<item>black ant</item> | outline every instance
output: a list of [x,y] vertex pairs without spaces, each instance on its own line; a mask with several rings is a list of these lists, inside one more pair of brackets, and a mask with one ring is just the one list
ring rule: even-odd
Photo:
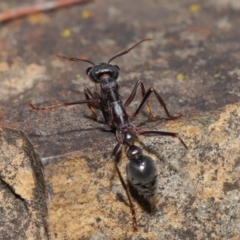
[[[142,154],[142,150],[134,144],[137,135],[151,136],[162,135],[166,136],[177,137],[186,148],[188,147],[179,136],[178,133],[158,131],[143,131],[139,129],[131,123],[134,119],[143,109],[146,104],[149,117],[154,120],[160,119],[160,116],[152,116],[150,104],[148,100],[151,93],[154,93],[160,104],[164,109],[168,119],[173,120],[179,118],[182,114],[180,113],[173,117],[169,112],[164,101],[158,93],[151,87],[146,93],[144,84],[142,80],[138,80],[135,85],[132,92],[124,104],[123,104],[119,91],[119,86],[117,80],[120,70],[118,66],[109,63],[116,58],[126,54],[135,47],[145,41],[151,40],[153,39],[148,38],[140,41],[135,44],[130,48],[120,53],[113,57],[106,63],[95,64],[88,60],[62,56],[57,56],[72,61],[83,61],[94,65],[91,67],[87,68],[86,72],[91,81],[100,85],[101,90],[100,95],[95,96],[88,88],[83,89],[86,99],[74,102],[66,102],[61,104],[45,107],[37,107],[31,104],[30,105],[33,110],[48,110],[64,106],[83,104],[87,103],[94,119],[97,120],[97,114],[95,110],[98,109],[102,114],[105,125],[106,124],[112,129],[116,131],[116,137],[118,142],[114,148],[111,157],[113,158],[116,170],[122,185],[126,193],[131,211],[132,215],[133,231],[137,231],[137,226],[136,215],[127,184],[125,182],[120,172],[118,165],[118,157],[124,145],[126,148],[126,154],[129,161],[126,170],[129,183],[137,190],[138,194],[146,198],[154,195],[157,183],[157,171],[155,163],[151,157]],[[141,102],[135,112],[130,117],[126,111],[126,109],[133,100],[139,86],[141,86],[142,98]]]

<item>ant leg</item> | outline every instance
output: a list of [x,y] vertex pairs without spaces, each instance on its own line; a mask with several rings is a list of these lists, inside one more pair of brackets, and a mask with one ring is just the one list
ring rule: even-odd
[[125,108],[129,106],[129,105],[132,101],[136,95],[137,89],[141,83],[142,93],[142,97],[144,97],[145,93],[145,88],[143,83],[142,80],[138,80],[135,84],[134,88],[133,88],[132,92],[124,104],[124,106]]
[[122,176],[118,166],[117,160],[117,156],[120,152],[123,146],[122,143],[118,143],[114,148],[114,149],[111,156],[114,160],[114,164],[120,180],[123,187],[126,193],[128,199],[131,212],[132,216],[133,227],[133,231],[136,232],[137,230],[137,226],[136,215],[133,204],[131,198],[129,190]]
[[[142,99],[143,99],[146,93],[145,87],[143,82],[142,80],[138,80],[135,85],[133,90],[131,94],[124,104],[124,107],[127,107],[132,101],[136,95],[137,89],[139,86],[140,84],[141,86]],[[150,118],[154,120],[158,120],[159,118],[159,116],[153,116],[152,112],[151,111],[151,107],[149,101],[147,101],[147,109],[148,115]]]
[[95,99],[99,99],[99,101],[96,105],[95,101],[94,103],[89,103],[88,106],[92,114],[91,114],[93,119],[96,120],[98,115],[96,111],[96,109],[99,109],[101,111],[104,123],[108,124],[111,118],[110,117],[108,112],[104,107],[104,105],[101,96],[98,97],[100,98],[96,98],[87,87],[86,89],[85,87],[84,92],[85,96],[87,100]]
[[[95,110],[98,106],[98,104],[90,103],[88,103],[88,107],[91,112],[91,114],[92,118],[96,121],[97,119],[97,115],[98,117],[96,110]],[[85,88],[84,91],[85,96],[87,100],[94,99],[96,99],[89,89],[87,88]]]
[[34,106],[34,105],[30,103],[29,105],[32,109],[37,110],[49,110],[64,106],[68,106],[72,105],[83,104],[87,103],[98,104],[100,103],[100,100],[98,99],[91,99],[87,100],[83,100],[74,102],[67,102],[63,103],[50,106],[44,107],[40,107]]
[[165,136],[169,136],[178,138],[179,140],[183,145],[186,149],[188,149],[187,145],[185,143],[179,135],[180,134],[172,132],[156,131],[139,131],[137,134],[139,135],[150,136],[148,137],[161,135]]
[[[136,95],[137,89],[139,86],[140,85],[141,87],[142,99],[144,99],[146,92],[144,84],[142,80],[138,80],[135,85],[133,90],[131,94],[124,104],[124,107],[127,107],[132,101]],[[176,116],[171,116],[167,108],[165,103],[161,97],[155,90],[151,88],[154,92],[158,100],[163,107],[168,117],[172,120],[180,117],[183,114],[179,114]],[[138,113],[139,112],[144,108],[145,104],[146,104],[148,115],[152,120],[156,120],[155,121],[160,119],[160,116],[156,115],[155,117],[152,113],[150,104],[146,97],[146,103],[144,103],[143,107],[137,112],[136,110],[135,115],[135,117],[133,114],[132,118],[135,118]],[[146,93],[150,95],[149,91]]]
[[[137,115],[144,107],[148,102],[148,98],[149,98],[152,92],[154,92],[154,93],[162,107],[163,107],[165,112],[167,116],[170,120],[174,120],[182,116],[182,115],[180,112],[178,115],[174,116],[172,116],[169,112],[165,103],[159,94],[152,88],[150,88],[145,95],[142,100],[139,106],[135,112],[131,117],[131,119],[134,119]],[[152,114],[152,118],[155,120],[157,120],[161,117],[159,116],[153,116]]]

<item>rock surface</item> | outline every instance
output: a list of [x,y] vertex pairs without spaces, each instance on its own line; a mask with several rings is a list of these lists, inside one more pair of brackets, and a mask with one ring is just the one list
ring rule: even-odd
[[[177,140],[157,138],[145,138],[141,140],[145,151],[153,157],[157,163],[159,175],[159,182],[157,194],[154,200],[157,209],[151,216],[147,213],[134,201],[139,229],[137,233],[132,232],[131,212],[129,208],[115,196],[121,194],[126,201],[125,194],[117,177],[112,180],[113,173],[113,165],[109,157],[110,149],[95,152],[90,149],[84,153],[76,153],[66,156],[59,157],[45,166],[46,179],[51,190],[51,202],[49,206],[49,226],[51,238],[64,239],[238,239],[240,231],[240,203],[239,184],[240,164],[239,160],[240,152],[240,144],[239,131],[236,133],[236,126],[239,130],[240,104],[226,106],[221,112],[208,114],[188,121],[170,122],[164,127],[168,130],[181,132],[182,137],[189,147],[187,151]],[[121,164],[121,171],[125,174],[126,159],[124,157]]]
[[[39,216],[32,226],[41,226],[33,233],[46,237],[46,229],[50,239],[161,239],[202,240],[209,239],[238,240],[240,235],[240,188],[239,184],[240,160],[239,144],[240,96],[240,46],[239,17],[240,9],[239,0],[204,1],[176,0],[171,1],[159,0],[152,1],[136,0],[111,1],[107,0],[84,5],[77,5],[59,10],[34,15],[1,24],[0,36],[0,127],[11,128],[2,132],[1,151],[3,164],[1,168],[1,191],[15,203],[15,208],[4,209],[4,215],[11,217],[22,216],[24,221],[16,221],[14,229],[19,229],[20,233],[0,228],[0,236],[19,233],[19,239],[34,239],[33,235],[20,236],[25,222]],[[109,157],[116,143],[115,134],[101,130],[107,127],[99,121],[92,121],[87,106],[83,105],[56,109],[52,111],[32,111],[27,104],[31,102],[39,106],[46,106],[67,101],[75,101],[84,99],[83,88],[87,87],[94,92],[94,84],[90,82],[85,74],[88,64],[77,62],[70,62],[57,58],[56,54],[88,59],[96,63],[106,61],[118,53],[126,49],[139,40],[150,36],[154,41],[145,42],[131,51],[128,55],[116,59],[111,63],[119,65],[121,94],[124,100],[129,96],[137,79],[142,79],[148,88],[152,87],[157,90],[165,101],[171,114],[183,113],[183,117],[175,121],[150,121],[144,113],[139,115],[134,124],[144,129],[178,132],[188,147],[187,151],[178,140],[167,137],[139,137],[139,144],[156,162],[159,174],[159,182],[156,196],[153,200],[156,210],[151,216],[134,200],[139,231],[133,234],[130,210],[125,202],[126,197]],[[48,206],[47,224],[44,220],[47,202],[42,177],[37,178],[40,169],[31,145],[22,134],[10,129],[18,129],[26,133],[44,166],[45,179],[50,202]],[[13,170],[8,171],[12,164],[6,164],[4,158],[19,160],[23,152],[30,153],[25,161],[35,163],[26,170],[24,165],[14,165]],[[155,97],[150,98],[153,113],[166,117]],[[22,175],[29,173],[29,182],[24,182],[25,192],[18,191],[19,180],[13,181],[11,173],[19,174],[22,185],[27,175]],[[142,97],[138,94],[128,109],[129,113],[134,112]],[[123,151],[120,165],[124,178],[127,160]],[[21,1],[11,0],[9,7],[20,6]],[[37,211],[30,219],[26,217],[28,212]],[[0,218],[0,226],[5,226],[5,218]],[[6,9],[6,3],[0,2],[0,9]],[[14,142],[6,141],[12,137],[19,139]],[[39,193],[33,196],[34,190]],[[35,204],[38,198],[40,204]]]
[[47,192],[46,192],[42,166],[39,158],[35,153],[31,144],[25,135],[20,131],[4,128],[0,128],[0,135],[0,204],[1,214],[0,235],[0,239],[16,239],[48,239],[46,228],[46,224],[47,206],[46,207]]

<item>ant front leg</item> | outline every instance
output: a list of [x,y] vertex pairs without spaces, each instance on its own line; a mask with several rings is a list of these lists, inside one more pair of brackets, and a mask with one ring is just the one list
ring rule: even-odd
[[114,148],[114,149],[111,156],[113,158],[115,167],[116,170],[122,185],[125,191],[129,202],[129,206],[131,211],[132,216],[133,230],[135,233],[137,230],[137,226],[136,215],[133,204],[131,198],[130,193],[128,187],[123,178],[118,166],[118,162],[117,157],[121,150],[123,146],[123,144],[122,143],[118,143]]
[[138,80],[135,85],[133,90],[131,94],[124,104],[124,107],[127,107],[133,100],[136,95],[137,90],[140,84],[141,88],[142,98],[142,101],[135,113],[131,116],[132,119],[136,117],[139,112],[143,109],[145,105],[147,105],[147,109],[148,115],[151,119],[155,121],[160,119],[160,116],[156,115],[155,117],[152,113],[150,104],[148,100],[149,97],[152,92],[154,92],[160,104],[161,104],[165,111],[169,119],[173,120],[178,118],[182,115],[181,113],[176,116],[174,116],[170,115],[165,103],[159,94],[152,88],[150,88],[146,95],[146,92],[144,84],[142,80]]
[[[137,90],[140,84],[141,88],[142,98],[143,99],[146,93],[145,87],[143,82],[142,80],[138,80],[135,85],[133,90],[131,94],[124,104],[124,107],[127,107],[133,100],[136,95]],[[153,116],[151,109],[151,107],[149,101],[146,102],[148,115],[151,119],[156,120],[157,120],[161,117],[157,116]]]
[[[182,116],[182,113],[177,114],[176,116],[172,116],[169,112],[167,107],[164,101],[161,97],[156,91],[155,89],[151,88],[150,88],[144,96],[139,106],[135,112],[131,117],[131,119],[133,119],[137,116],[139,112],[141,112],[145,105],[147,104],[147,108],[149,113],[149,115],[153,120],[157,120],[160,119],[160,116],[156,115],[157,116],[153,116],[151,112],[151,108],[148,100],[151,94],[154,93],[157,98],[157,99],[161,105],[163,107],[166,114],[169,120],[174,120]],[[140,79],[139,81],[141,81]]]
[[104,123],[110,125],[111,127],[111,116],[108,110],[105,105],[103,100],[101,96],[98,97],[100,98],[96,98],[87,87],[86,89],[85,87],[84,92],[85,96],[87,100],[92,100],[96,99],[98,100],[97,105],[94,101],[93,103],[91,102],[88,103],[88,106],[91,112],[91,115],[94,120],[97,120],[98,113],[97,115],[96,109],[98,109],[100,110],[102,114],[103,120]]
[[[99,108],[99,102],[98,104],[94,103],[88,103],[88,107],[91,112],[91,114],[92,118],[96,121],[97,119],[97,115],[98,117],[96,110],[94,109]],[[85,88],[84,91],[85,96],[87,100],[89,100],[96,99],[89,89],[87,88]]]
[[85,103],[92,104],[99,104],[100,100],[98,99],[88,99],[90,100],[86,99],[88,100],[84,100],[73,102],[67,102],[63,103],[50,106],[44,107],[38,107],[30,103],[29,105],[32,109],[37,110],[49,110],[64,106],[76,105],[81,104],[87,104]]

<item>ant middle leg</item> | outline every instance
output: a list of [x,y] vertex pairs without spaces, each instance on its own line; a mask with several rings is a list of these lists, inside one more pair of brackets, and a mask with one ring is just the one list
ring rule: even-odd
[[[67,106],[81,104],[88,104],[89,108],[91,107],[95,107],[97,108],[99,106],[100,100],[94,97],[90,90],[87,88],[84,89],[84,95],[85,93],[86,100],[82,100],[73,102],[66,102],[54,105],[43,107],[38,107],[34,105],[31,103],[29,104],[32,109],[37,110],[49,110],[64,106]],[[97,114],[92,112],[92,115],[96,116],[97,118]],[[90,110],[92,111],[91,108]]]
[[88,100],[83,100],[72,102],[66,102],[54,105],[43,107],[38,107],[34,105],[31,102],[29,105],[32,109],[37,110],[49,110],[57,108],[64,106],[68,106],[82,104],[99,104],[100,100],[98,99],[88,99],[90,100],[86,99]]

